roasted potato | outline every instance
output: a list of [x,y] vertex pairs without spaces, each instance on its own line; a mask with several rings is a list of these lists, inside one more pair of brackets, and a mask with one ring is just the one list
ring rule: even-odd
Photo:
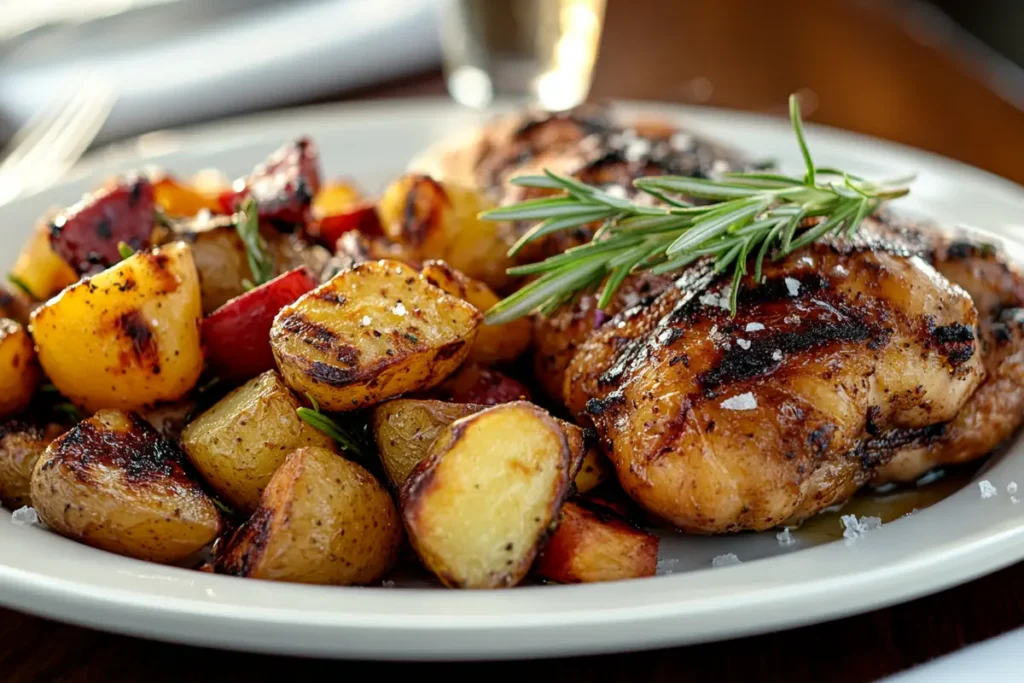
[[[499,325],[482,325],[469,353],[468,361],[484,364],[510,362],[519,357],[530,345],[532,333],[532,325],[530,319],[523,318]],[[500,301],[499,297],[484,283],[468,277],[442,261],[431,260],[424,263],[421,272],[422,276],[429,282],[451,294],[468,302],[484,314]]]
[[175,562],[189,558],[213,541],[221,530],[222,522],[214,503],[188,474],[182,453],[173,442],[161,438],[154,428],[137,414],[114,410],[104,410],[83,421],[51,443],[37,461],[32,474],[30,490],[32,503],[45,525],[63,535],[108,551],[155,562]]
[[376,582],[392,567],[398,555],[402,539],[401,521],[391,497],[375,478],[361,466],[322,448],[303,448],[291,453],[265,489],[256,512],[215,553],[215,570],[220,573],[261,579],[314,584],[359,585]]
[[0,424],[0,500],[6,508],[13,510],[31,504],[30,495],[30,482],[35,463],[53,439],[60,435],[62,428],[55,424],[44,425],[13,419]]
[[481,316],[474,307],[423,281],[415,271],[396,262],[380,261],[357,264],[281,310],[271,330],[271,344],[278,366],[287,384],[295,391],[309,394],[328,410],[339,411],[358,409],[404,393],[432,388],[462,363],[475,339]]
[[491,202],[475,189],[452,183],[443,183],[421,174],[406,174],[395,180],[385,191],[378,204],[381,226],[386,236],[407,248],[411,258],[419,262],[434,259],[443,260],[468,276],[500,291],[510,281],[506,271],[512,264],[507,254],[512,241],[505,235],[509,228],[506,224],[478,219],[477,214],[493,206]]
[[201,307],[198,278],[188,245],[175,243],[149,251],[138,252],[108,270],[75,284],[33,312],[30,328],[42,368],[61,393],[90,413],[103,408],[137,409],[160,402],[179,399],[194,386],[202,371],[203,355],[200,338]]
[[562,583],[585,583],[614,581],[655,575],[659,548],[659,538],[641,530],[609,508],[582,500],[566,501],[560,510],[558,526],[545,545],[533,566],[533,574],[547,580]]
[[78,277],[72,267],[59,256],[51,247],[49,237],[50,230],[49,221],[41,221],[35,228],[29,240],[25,243],[9,276],[33,298],[40,301],[45,301],[76,281]]
[[526,575],[567,493],[572,456],[563,430],[553,418],[538,406],[523,402],[498,405],[452,423],[435,439],[426,458],[412,471],[400,491],[401,510],[410,541],[426,567],[448,587],[483,589],[515,586]]
[[301,447],[319,447],[332,452],[336,449],[333,439],[300,419],[296,411],[301,405],[274,370],[266,372],[234,390],[188,425],[182,434],[181,444],[193,465],[214,490],[236,509],[250,513],[258,506],[261,494],[273,475],[289,454]]
[[[487,409],[489,405],[466,403],[456,403],[434,400],[404,399],[399,398],[380,404],[373,409],[371,423],[385,473],[396,488],[400,488],[414,467],[426,457],[433,442],[444,429],[457,420]],[[595,449],[592,437],[577,425],[555,418],[565,433],[571,456],[570,476],[575,476],[576,492],[583,493],[589,491],[605,480],[611,472],[610,463]]]
[[41,374],[31,338],[23,326],[12,320],[0,317],[0,419],[14,415],[28,407],[40,382]]

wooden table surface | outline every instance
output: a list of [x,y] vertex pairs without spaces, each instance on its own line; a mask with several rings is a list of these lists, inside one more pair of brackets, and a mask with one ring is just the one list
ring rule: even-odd
[[[811,97],[808,119],[893,139],[954,157],[1024,183],[1024,115],[1013,83],[1018,74],[997,76],[991,57],[968,49],[940,23],[922,21],[911,5],[860,0],[687,0],[683,2],[611,0],[593,92],[595,96],[657,99],[780,113],[788,93],[798,89]],[[322,680],[394,674],[407,678],[429,674],[493,677],[497,671],[510,678],[571,681],[708,680],[870,681],[1024,624],[1024,567],[1023,563],[965,585],[909,603],[821,625],[714,644],[641,653],[558,660],[493,664],[390,664],[304,660],[207,650],[106,634],[0,610],[0,674],[5,681],[219,681]],[[440,72],[431,73],[333,98],[340,100],[444,94]]]

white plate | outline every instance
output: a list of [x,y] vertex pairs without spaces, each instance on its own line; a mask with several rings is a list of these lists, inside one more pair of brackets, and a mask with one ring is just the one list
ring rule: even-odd
[[[1014,479],[1024,484],[1024,444],[1017,444],[987,464],[983,475],[999,489],[999,496],[983,500],[973,482],[933,507],[899,519],[847,546],[843,541],[822,543],[820,534],[802,533],[796,546],[781,548],[773,533],[712,538],[666,537],[661,554],[675,574],[628,582],[592,585],[527,587],[493,592],[460,592],[435,589],[314,587],[238,579],[135,561],[73,543],[41,529],[14,526],[0,512],[0,603],[52,618],[108,630],[187,643],[290,654],[387,659],[466,659],[551,656],[631,650],[705,641],[818,622],[902,601],[958,584],[1024,558],[1024,505],[1014,505],[1004,487]],[[3,250],[0,265],[6,269],[37,216],[51,205],[73,202],[110,169],[126,169],[146,160],[183,173],[215,165],[233,175],[243,173],[284,139],[306,132],[318,140],[328,175],[353,175],[370,191],[379,189],[415,155],[437,140],[480,122],[479,116],[440,101],[306,110],[229,122],[185,132],[153,134],[91,161],[71,181],[40,196],[25,199],[0,210]],[[1024,222],[1024,190],[1006,181],[935,156],[874,140],[811,126],[808,139],[818,161],[879,177],[918,172],[913,198],[902,205],[953,222],[972,224],[1006,236]],[[754,153],[779,158],[789,167],[800,160],[786,121],[718,111],[647,106]],[[711,557],[732,552],[745,561],[740,566],[710,568]],[[1006,245],[1015,258],[1024,261],[1024,247],[1012,242]]]

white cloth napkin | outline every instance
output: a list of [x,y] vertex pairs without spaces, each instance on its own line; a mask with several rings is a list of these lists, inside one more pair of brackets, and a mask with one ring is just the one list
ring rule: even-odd
[[263,108],[282,106],[420,71],[439,63],[440,55],[435,0],[297,0],[290,2],[213,0],[156,4],[137,13],[43,31],[22,41],[0,55],[0,109],[8,122],[18,126],[45,105],[56,89],[95,69],[117,83],[120,98],[97,141]]

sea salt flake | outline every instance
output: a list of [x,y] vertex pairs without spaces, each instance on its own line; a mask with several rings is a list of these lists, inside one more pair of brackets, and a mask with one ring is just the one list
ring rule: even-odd
[[657,575],[673,574],[679,562],[679,558],[664,558],[657,561],[656,570]]
[[777,349],[773,351],[772,355],[772,359],[775,361],[781,361],[783,357],[783,354],[781,350]]
[[1016,505],[1017,504],[1020,502],[1019,499],[1014,496],[1011,496],[1010,499],[1012,504]]
[[758,405],[755,397],[750,391],[743,394],[731,397],[721,402],[721,407],[730,410],[749,410],[756,409]]
[[841,516],[841,523],[844,528],[843,536],[846,540],[846,544],[850,545],[863,535],[871,531],[881,528],[882,522],[879,517],[866,516],[859,518],[853,514]]
[[604,192],[609,195],[616,198],[625,199],[628,195],[627,190],[623,186],[619,185],[610,185],[604,188]]
[[720,295],[712,292],[704,292],[699,298],[699,302],[703,305],[712,307],[717,306],[731,311],[729,297]]
[[798,280],[788,277],[784,278],[784,282],[790,295],[794,297],[798,295],[800,288],[801,284]]
[[381,585],[385,588],[394,588],[396,585],[395,581],[391,580],[384,580]]
[[795,325],[801,323],[801,318],[795,314],[791,316],[787,316],[782,320],[786,323]]
[[709,333],[709,336],[714,337],[717,335],[718,331],[718,326],[714,324]]
[[364,315],[361,320],[360,323],[361,326],[364,327],[371,325],[372,321],[370,317],[368,315]]
[[44,526],[36,510],[32,507],[28,506],[24,506],[14,511],[11,517],[11,522],[16,526]]
[[797,542],[792,536],[791,531],[789,527],[785,527],[782,531],[777,533],[776,536],[778,542],[781,547],[788,547],[793,545]]
[[679,132],[677,132],[672,134],[670,141],[671,146],[678,151],[682,151],[690,148],[693,142],[693,138],[690,134]]
[[396,315],[401,316],[405,316],[408,311],[404,306],[402,302],[398,302],[391,311]]
[[1008,494],[1015,494],[1018,490],[1018,486],[1016,482],[1010,482],[1006,488]]
[[761,323],[757,322],[751,322],[746,325],[745,330],[747,332],[751,332],[764,330],[765,326]]
[[630,162],[638,162],[651,152],[651,144],[648,140],[642,139],[637,139],[628,143],[623,153],[626,160]]
[[746,350],[751,347],[751,342],[746,339],[738,338],[737,343],[742,349]]
[[727,553],[729,554],[718,555],[712,559],[712,567],[723,567],[741,564],[741,560],[733,553]]
[[988,499],[996,496],[998,492],[995,486],[991,484],[988,480],[983,480],[979,482],[980,495],[982,499]]

